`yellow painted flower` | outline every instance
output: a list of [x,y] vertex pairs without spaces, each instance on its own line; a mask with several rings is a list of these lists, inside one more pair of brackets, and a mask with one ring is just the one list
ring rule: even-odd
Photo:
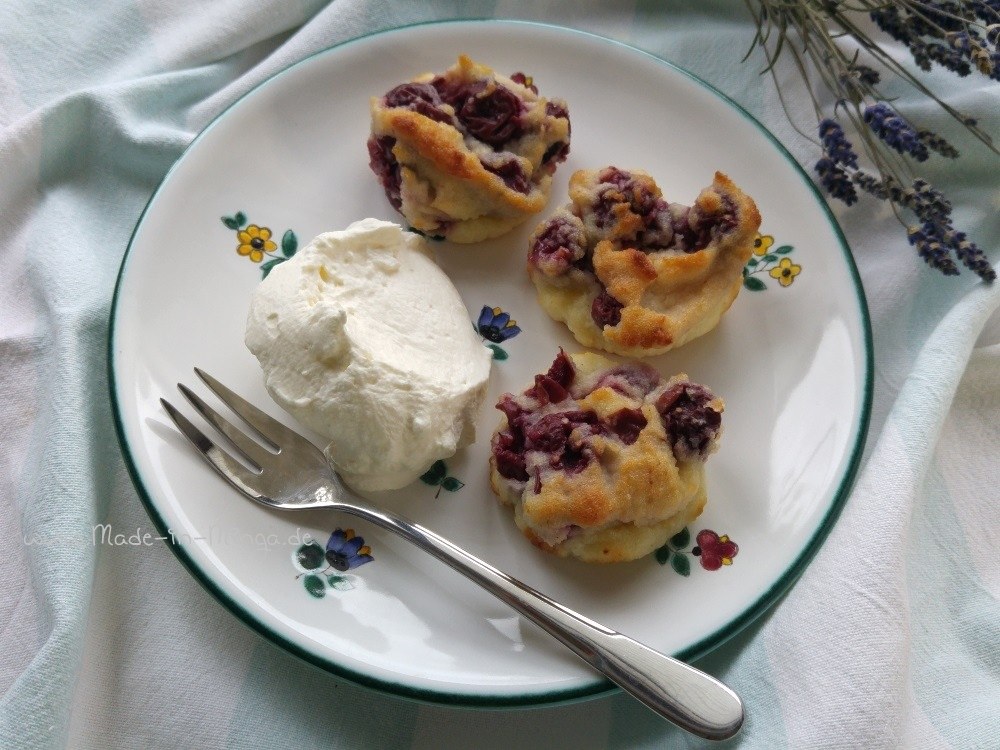
[[271,240],[272,233],[269,228],[251,224],[244,229],[236,232],[240,243],[237,249],[238,254],[242,256],[248,256],[253,263],[260,263],[265,253],[274,251],[277,247],[276,243]]
[[753,243],[753,250],[754,254],[761,256],[765,255],[773,244],[774,240],[773,236],[757,233]]
[[795,264],[788,258],[782,258],[777,266],[768,271],[771,277],[777,279],[783,287],[787,287],[793,282],[795,277],[801,272],[801,266]]

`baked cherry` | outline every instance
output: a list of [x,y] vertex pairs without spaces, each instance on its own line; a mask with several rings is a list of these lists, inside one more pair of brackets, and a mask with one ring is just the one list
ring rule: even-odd
[[373,137],[368,140],[367,144],[370,160],[370,167],[376,175],[391,204],[396,210],[400,210],[402,204],[400,167],[393,153],[393,148],[396,143],[396,139],[390,136]]
[[492,87],[479,86],[479,90],[471,93],[457,110],[457,116],[465,130],[474,137],[496,148],[500,148],[509,141],[519,137],[523,132],[520,117],[523,108],[520,100],[513,92],[498,84]]
[[591,312],[591,316],[598,327],[602,329],[605,325],[612,326],[617,326],[621,319],[621,312],[623,308],[623,304],[604,289],[595,298],[592,303]]
[[453,123],[453,116],[441,108],[443,102],[437,90],[431,84],[411,83],[406,83],[395,87],[385,94],[384,100],[387,107],[399,107],[414,111],[435,121]]
[[519,161],[515,157],[500,161],[481,160],[484,168],[488,171],[499,176],[510,189],[526,194],[531,191],[531,184]]
[[583,224],[576,218],[555,217],[546,222],[541,232],[533,238],[529,251],[529,263],[551,276],[556,276],[567,272],[573,264],[584,258],[586,254],[586,238]]
[[659,396],[655,405],[662,419],[675,454],[680,460],[705,460],[721,428],[721,413],[713,408],[710,404],[715,397],[708,389],[700,385],[688,382],[676,384]]

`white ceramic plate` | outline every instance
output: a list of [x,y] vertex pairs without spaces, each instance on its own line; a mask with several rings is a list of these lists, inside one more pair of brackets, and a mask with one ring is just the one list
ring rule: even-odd
[[[112,317],[110,368],[120,439],[134,479],[155,524],[193,574],[241,619],[267,637],[332,672],[381,689],[430,700],[488,706],[542,703],[604,692],[610,685],[533,626],[444,566],[382,531],[328,513],[280,514],[252,504],[227,487],[174,432],[157,400],[164,395],[178,400],[177,381],[196,385],[191,366],[200,366],[294,427],[267,397],[256,362],[241,343],[248,300],[264,266],[319,234],[368,215],[398,221],[367,165],[368,99],[422,71],[446,69],[463,51],[503,72],[526,71],[545,94],[567,99],[574,131],[571,156],[559,169],[547,213],[566,200],[566,181],[575,169],[608,165],[644,168],[656,178],[668,199],[689,203],[719,168],[757,200],[765,236],[744,290],[716,331],[653,362],[668,374],[682,370],[726,398],[724,445],[708,464],[709,505],[697,523],[658,556],[616,566],[593,566],[552,558],[531,547],[491,495],[486,476],[489,436],[500,415],[492,406],[503,391],[526,388],[560,348],[580,349],[565,329],[542,314],[524,270],[528,225],[499,240],[472,247],[436,245],[439,261],[456,283],[475,323],[483,306],[500,308],[515,318],[521,333],[499,343],[476,443],[408,488],[380,499],[567,605],[663,651],[690,659],[706,653],[760,614],[800,573],[832,525],[848,491],[864,440],[870,403],[871,351],[865,301],[844,239],[804,173],[766,131],[740,108],[691,75],[629,46],[566,29],[514,22],[458,22],[411,27],[365,37],[315,55],[272,79],[232,106],[199,136],[166,177],[139,222],[121,270]],[[362,536],[374,560],[346,571],[313,569],[315,550],[300,551],[311,537],[324,547],[339,526]],[[238,230],[267,226],[278,248],[261,264],[237,253]]]

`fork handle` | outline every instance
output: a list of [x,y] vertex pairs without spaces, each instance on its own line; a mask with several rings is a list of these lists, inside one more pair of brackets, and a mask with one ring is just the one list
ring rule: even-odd
[[558,603],[431,531],[396,514],[353,503],[339,502],[335,507],[400,535],[481,586],[556,638],[614,683],[668,720],[688,731],[706,739],[721,740],[734,736],[742,726],[744,715],[741,699],[720,681],[678,660],[660,653],[632,639],[591,620]]

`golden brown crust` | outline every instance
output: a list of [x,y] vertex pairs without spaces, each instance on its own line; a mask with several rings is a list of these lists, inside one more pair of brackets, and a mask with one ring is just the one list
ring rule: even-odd
[[[650,356],[665,352],[713,329],[734,301],[742,285],[742,271],[751,254],[761,218],[754,202],[725,175],[716,171],[712,185],[702,190],[690,208],[666,202],[652,178],[642,170],[623,171],[611,167],[600,170],[580,170],[570,180],[571,205],[540,225],[532,236],[528,267],[542,306],[553,318],[565,322],[580,343],[627,356]],[[540,238],[552,229],[553,222],[565,222],[567,213],[578,218],[585,230],[587,247],[580,251],[591,264],[560,265],[542,257]],[[616,315],[602,317],[594,315],[595,300],[605,293],[620,308]]]
[[[462,243],[474,242],[503,234],[542,209],[547,201],[554,167],[566,154],[554,158],[551,149],[570,144],[569,122],[564,103],[554,99],[555,110],[528,85],[499,74],[463,55],[453,67],[440,75],[425,74],[413,79],[435,101],[415,109],[405,104],[390,103],[386,96],[371,98],[371,153],[373,141],[387,144],[382,153],[391,155],[390,168],[399,182],[391,187],[399,193],[393,202],[414,229]],[[466,128],[459,103],[442,100],[439,91],[461,90],[462,85],[483,95],[499,89],[516,97],[519,109],[511,138],[501,143],[484,143]],[[506,179],[497,172],[506,172]]]
[[[682,373],[667,380],[647,366],[632,364],[621,366],[600,355],[583,353],[570,356],[574,375],[566,398],[553,404],[530,389],[520,397],[506,396],[518,403],[514,425],[504,416],[493,438],[494,451],[490,461],[490,485],[503,503],[513,505],[515,523],[536,547],[561,556],[573,556],[588,562],[616,562],[636,559],[650,553],[699,516],[705,506],[704,460],[716,445],[718,430],[711,436],[702,454],[695,456],[675,448],[661,412],[662,396],[677,387],[692,386]],[[554,447],[548,431],[537,426],[559,418],[579,421],[565,439],[568,448]],[[500,469],[502,446],[521,439],[526,478],[519,479],[507,460]],[[584,467],[559,468],[559,450],[576,450],[588,457]],[[645,424],[633,435],[613,427],[623,410]],[[708,406],[718,415],[723,409],[722,400],[712,396]]]

